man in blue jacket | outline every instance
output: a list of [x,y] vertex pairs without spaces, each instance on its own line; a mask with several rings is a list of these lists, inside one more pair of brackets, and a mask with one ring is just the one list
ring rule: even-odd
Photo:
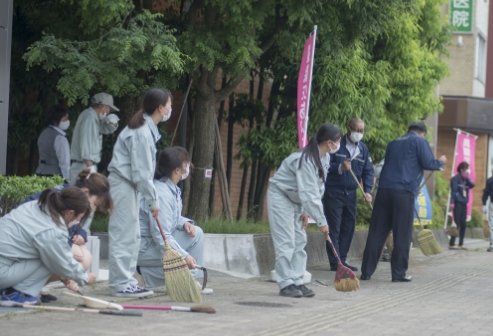
[[447,161],[445,156],[441,156],[439,160],[436,160],[425,137],[427,130],[426,125],[421,122],[414,122],[409,126],[407,134],[389,143],[386,150],[385,162],[380,177],[378,190],[370,223],[367,241],[363,257],[361,280],[369,280],[375,270],[385,241],[390,231],[393,230],[394,246],[391,258],[392,282],[408,282],[412,280],[411,276],[406,275],[408,264],[410,245],[412,236],[415,205],[415,198],[419,192],[419,188],[425,170],[441,170]]
[[[348,264],[346,260],[355,229],[358,184],[355,180],[350,171],[351,169],[359,181],[362,180],[365,193],[365,201],[370,204],[372,200],[371,194],[373,185],[374,175],[374,171],[369,151],[366,145],[361,142],[364,132],[364,122],[358,118],[353,118],[349,123],[347,130],[347,134],[342,138],[339,151],[330,155],[330,165],[325,185],[324,204],[324,210],[329,226],[329,234],[334,246],[343,264],[354,271],[358,270],[357,268]],[[337,261],[327,241],[326,246],[331,271],[337,271]]]

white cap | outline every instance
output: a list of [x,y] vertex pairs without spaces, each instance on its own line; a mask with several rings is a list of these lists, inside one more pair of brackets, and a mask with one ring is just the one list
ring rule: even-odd
[[113,100],[113,96],[109,94],[103,92],[95,95],[91,98],[91,103],[94,104],[103,104],[109,106],[112,110],[116,111],[120,111],[118,108],[113,105],[114,104]]

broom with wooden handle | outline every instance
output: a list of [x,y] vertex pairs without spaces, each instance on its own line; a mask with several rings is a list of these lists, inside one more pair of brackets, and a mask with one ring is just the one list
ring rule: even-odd
[[83,308],[85,309],[71,308],[64,307],[44,306],[38,306],[22,304],[18,304],[13,307],[43,310],[49,311],[76,312],[92,313],[96,313],[108,315],[123,316],[129,316],[140,317],[143,315],[142,312],[138,312],[121,310],[109,310],[89,309]]
[[166,250],[163,259],[163,266],[165,282],[167,291],[172,300],[176,302],[196,302],[198,303],[202,301],[199,288],[196,283],[185,261],[180,253],[171,248],[167,240],[158,217],[155,218],[165,244]]
[[154,310],[175,311],[186,312],[190,312],[207,313],[211,314],[216,313],[216,311],[213,307],[209,306],[197,306],[191,307],[169,306],[163,306],[143,305],[122,305],[123,308],[128,309],[135,309]]

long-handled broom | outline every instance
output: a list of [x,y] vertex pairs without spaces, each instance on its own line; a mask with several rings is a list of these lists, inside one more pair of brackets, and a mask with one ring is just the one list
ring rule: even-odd
[[[435,255],[443,253],[442,249],[438,243],[432,231],[428,229],[424,229],[419,214],[414,206],[414,210],[420,226],[422,230],[418,234],[418,242],[420,246],[422,253],[426,256]],[[433,171],[421,185],[419,190],[421,190],[431,176],[433,175],[434,171]]]
[[190,312],[207,313],[211,314],[216,313],[216,311],[213,307],[209,306],[197,306],[191,307],[169,306],[164,306],[142,305],[135,305],[125,304],[121,306],[126,309],[135,309],[156,310],[175,311],[186,312]]
[[163,266],[165,282],[167,291],[173,301],[180,302],[201,302],[202,298],[200,294],[200,290],[191,274],[185,261],[180,253],[172,249],[167,240],[158,217],[155,218],[164,241],[166,250],[163,259]]

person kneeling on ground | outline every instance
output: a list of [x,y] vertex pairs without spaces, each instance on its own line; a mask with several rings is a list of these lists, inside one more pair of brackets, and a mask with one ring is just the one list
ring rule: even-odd
[[291,154],[283,160],[280,167],[271,179],[267,197],[268,217],[276,256],[275,267],[277,280],[281,296],[294,297],[312,297],[316,294],[303,284],[303,277],[306,269],[307,255],[304,249],[307,239],[305,230],[308,224],[308,214],[315,220],[320,231],[327,237],[329,233],[327,222],[323,209],[322,200],[325,188],[325,183],[330,161],[330,154],[337,152],[339,148],[342,132],[340,128],[330,123],[326,123],[319,128],[316,134],[304,148]]
[[[92,262],[92,255],[85,245],[87,241],[87,231],[90,227],[90,222],[96,209],[107,215],[112,211],[113,203],[109,191],[110,187],[107,178],[103,175],[99,173],[91,173],[90,169],[85,169],[78,174],[75,186],[81,189],[86,195],[90,203],[91,209],[91,215],[86,219],[68,229],[69,238],[68,243],[72,250],[74,257],[84,268],[87,272]],[[41,302],[57,301],[56,297],[45,292],[41,292],[40,296]],[[42,192],[31,195],[18,206],[31,201],[38,200]],[[62,190],[70,186],[70,184],[65,184],[50,189],[60,192]],[[63,280],[64,284],[69,288],[74,285],[71,280]],[[60,280],[58,276],[54,275],[48,280],[48,283]]]
[[[204,234],[201,228],[195,225],[192,220],[182,216],[182,205],[181,192],[177,184],[188,177],[190,170],[190,160],[186,149],[178,146],[164,149],[160,154],[156,169],[154,182],[157,192],[161,211],[158,216],[170,246],[175,250],[181,253],[194,277],[199,278],[203,277],[203,272],[194,268],[197,264],[203,266],[204,262]],[[146,205],[144,197],[142,198],[139,216],[141,237],[137,268],[138,273],[142,275],[146,287],[151,288],[165,286],[162,260],[165,252],[165,244],[156,221]],[[202,294],[211,294],[213,289],[207,289],[202,290]],[[196,284],[201,287],[200,283]]]
[[76,282],[69,286],[73,291],[78,291],[78,285],[91,284],[96,281],[96,276],[91,273],[87,273],[82,266],[73,258],[73,254],[67,242],[69,237],[67,229],[85,219],[90,214],[90,203],[83,191],[75,187],[69,187],[60,192],[50,189],[44,191],[37,202],[28,202],[15,209],[0,219],[0,286],[2,294],[0,302],[0,306],[15,306],[20,304],[39,305],[38,295],[53,273]]

